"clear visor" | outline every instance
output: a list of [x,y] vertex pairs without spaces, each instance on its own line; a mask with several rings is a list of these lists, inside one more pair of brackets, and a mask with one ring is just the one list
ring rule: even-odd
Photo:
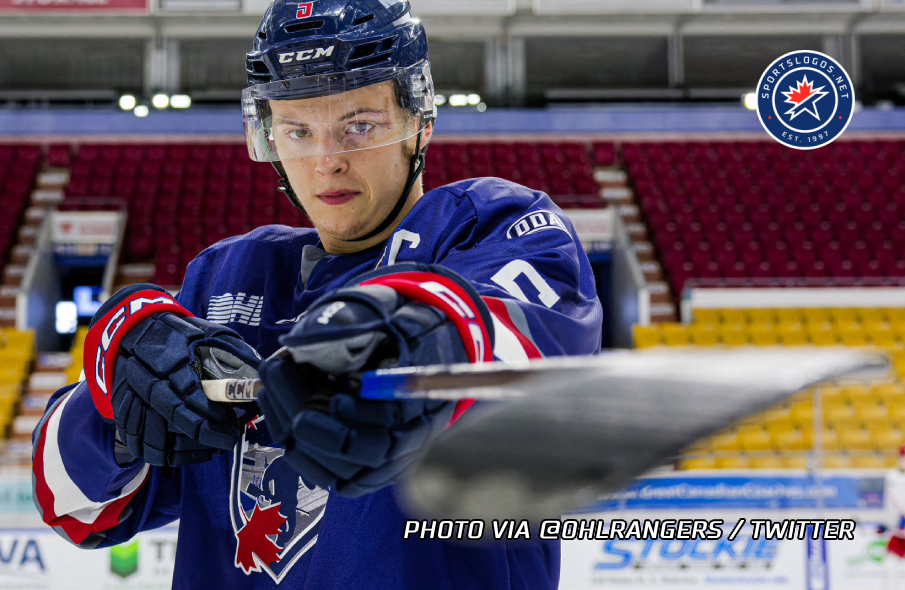
[[417,135],[435,115],[432,83],[428,64],[419,64],[411,67],[303,77],[253,86],[243,90],[243,113],[246,138],[251,158],[256,161],[282,161],[376,148],[404,141]]

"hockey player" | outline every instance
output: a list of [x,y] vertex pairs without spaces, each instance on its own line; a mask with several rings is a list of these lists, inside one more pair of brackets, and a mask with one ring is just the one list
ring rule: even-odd
[[[45,522],[80,548],[104,547],[180,519],[173,588],[437,589],[514,588],[553,590],[558,585],[559,545],[553,541],[454,543],[433,539],[403,539],[405,514],[397,503],[393,488],[416,452],[460,419],[467,420],[469,404],[429,401],[372,402],[357,398],[352,375],[380,366],[521,359],[599,351],[602,317],[591,268],[570,222],[545,194],[495,178],[463,181],[423,194],[421,176],[436,114],[425,33],[405,0],[321,0],[302,4],[275,0],[265,15],[246,60],[249,84],[242,103],[250,154],[255,160],[273,162],[285,194],[308,214],[316,230],[267,226],[211,246],[191,263],[177,298],[152,285],[133,286],[112,296],[93,318],[85,348],[85,380],[56,392],[34,434],[35,502]],[[257,405],[210,402],[200,390],[200,380],[225,368],[244,373],[285,345],[288,351],[258,366],[265,387]]]

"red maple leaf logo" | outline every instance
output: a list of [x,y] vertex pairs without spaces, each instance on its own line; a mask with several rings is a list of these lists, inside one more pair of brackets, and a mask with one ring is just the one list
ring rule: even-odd
[[255,507],[248,522],[237,534],[238,542],[236,556],[236,566],[241,568],[247,575],[252,571],[261,571],[260,567],[253,557],[257,556],[260,561],[268,566],[282,559],[279,555],[281,548],[267,536],[278,534],[281,527],[288,519],[279,513],[279,504],[274,504],[267,508]]
[[789,101],[796,103],[800,103],[813,94],[813,82],[808,82],[806,77],[803,82],[799,80],[797,89],[793,89],[788,93],[783,93],[788,97]]

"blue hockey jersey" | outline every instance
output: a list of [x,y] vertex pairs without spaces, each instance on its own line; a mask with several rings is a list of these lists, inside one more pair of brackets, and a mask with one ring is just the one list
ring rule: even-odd
[[[152,467],[139,460],[120,466],[114,456],[114,430],[101,419],[83,382],[56,392],[34,434],[34,480],[36,504],[45,521],[69,541],[87,549],[122,543],[139,532],[180,520],[173,587],[180,589],[218,588],[379,589],[456,590],[509,588],[551,590],[558,586],[560,549],[557,541],[475,542],[403,539],[405,515],[395,501],[393,486],[353,500],[319,488],[309,489],[281,459],[283,450],[267,438],[266,416],[250,421],[237,448],[202,464],[178,468]],[[586,354],[600,351],[602,316],[591,268],[571,223],[546,195],[500,179],[486,178],[455,183],[426,193],[385,243],[357,253],[334,256],[322,250],[315,230],[270,225],[208,247],[190,264],[178,299],[192,314],[233,328],[265,358],[279,347],[278,340],[316,299],[366,271],[404,261],[444,264],[472,282],[492,312],[495,335],[494,357],[505,362],[542,356]],[[278,503],[286,521],[278,535],[267,537],[281,549],[277,560],[266,564],[240,547],[254,510]]]

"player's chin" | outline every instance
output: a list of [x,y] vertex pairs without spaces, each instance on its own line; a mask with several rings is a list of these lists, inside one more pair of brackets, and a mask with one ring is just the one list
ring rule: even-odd
[[332,223],[324,223],[318,230],[326,233],[334,239],[346,241],[350,241],[361,237],[367,234],[371,229],[368,222],[359,222],[349,223],[348,219],[336,220]]

